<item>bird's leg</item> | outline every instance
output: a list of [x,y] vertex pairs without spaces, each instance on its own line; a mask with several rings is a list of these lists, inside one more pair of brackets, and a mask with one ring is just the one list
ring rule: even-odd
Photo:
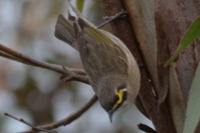
[[105,16],[103,17],[106,21],[101,24],[98,26],[96,27],[101,28],[107,24],[119,18],[124,18],[126,16],[127,12],[127,11],[122,9],[121,11],[112,16]]

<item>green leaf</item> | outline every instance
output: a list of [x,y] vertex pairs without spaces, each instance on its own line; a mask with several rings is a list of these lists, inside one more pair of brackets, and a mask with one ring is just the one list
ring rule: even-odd
[[81,12],[82,12],[85,0],[77,0],[76,3],[76,7],[80,13]]
[[196,127],[200,119],[200,95],[199,97],[200,91],[200,63],[199,63],[196,71],[195,76],[193,80],[192,86],[190,90],[188,103],[187,104],[186,118],[185,121],[183,133],[194,133]]
[[175,52],[173,56],[166,62],[164,66],[166,67],[168,66],[177,59],[178,55],[184,50],[191,44],[195,41],[200,34],[200,17],[197,17],[196,19],[189,28],[188,30],[183,37],[178,46],[178,47]]

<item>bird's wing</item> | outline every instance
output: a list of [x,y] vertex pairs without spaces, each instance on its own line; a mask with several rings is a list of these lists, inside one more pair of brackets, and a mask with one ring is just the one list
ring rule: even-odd
[[[113,35],[111,37],[111,34],[105,31],[97,29],[96,27],[90,27],[90,25],[85,25],[81,24],[82,30],[84,31],[82,31],[78,40],[77,45],[81,58],[83,64],[86,71],[91,79],[92,82],[93,83],[93,87],[99,83],[95,83],[99,81],[100,81],[102,77],[112,74],[115,75],[116,74],[126,75],[128,71],[127,57],[125,52],[128,52],[121,46],[119,46],[116,42],[111,39]],[[95,79],[95,81],[92,80],[93,79]]]

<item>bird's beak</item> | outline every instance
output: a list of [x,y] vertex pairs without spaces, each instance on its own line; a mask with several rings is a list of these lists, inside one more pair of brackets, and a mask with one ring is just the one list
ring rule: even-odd
[[112,117],[114,112],[113,108],[112,110],[108,111],[109,118],[111,123],[112,123]]

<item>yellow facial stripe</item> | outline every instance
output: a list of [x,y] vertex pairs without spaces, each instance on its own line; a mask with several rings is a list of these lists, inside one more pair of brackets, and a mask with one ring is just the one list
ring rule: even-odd
[[116,102],[114,106],[115,107],[116,107],[122,103],[123,102],[124,92],[123,90],[120,90],[117,92],[116,93],[117,96],[118,94],[119,98]]
[[124,94],[124,91],[123,90],[119,90],[119,92],[117,93],[119,97],[118,102],[117,100],[116,104],[120,104],[122,102]]

